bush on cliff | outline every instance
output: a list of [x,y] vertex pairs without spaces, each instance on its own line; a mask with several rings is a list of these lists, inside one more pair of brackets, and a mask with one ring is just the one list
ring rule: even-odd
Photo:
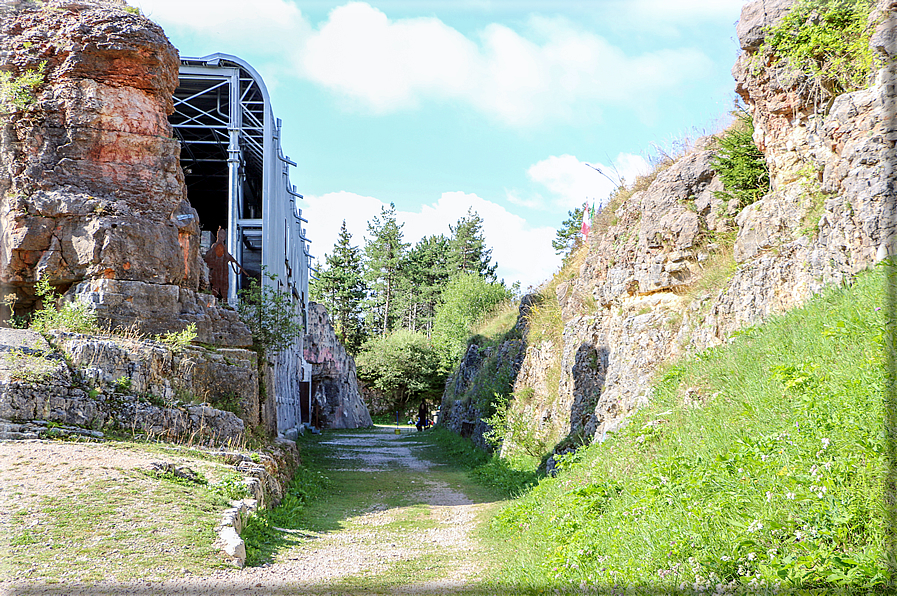
[[240,319],[250,330],[254,348],[262,358],[276,354],[290,346],[301,334],[304,329],[298,304],[288,292],[281,290],[278,283],[276,289],[277,276],[264,271],[262,272],[272,283],[264,284],[250,277],[248,287],[239,292],[239,301],[237,309]]
[[740,207],[744,207],[763,197],[769,190],[770,183],[768,168],[763,154],[753,142],[754,125],[750,115],[743,111],[737,114],[735,123],[718,138],[719,150],[712,160],[712,167],[719,175],[725,190],[716,192],[717,197],[726,200],[737,199]]
[[633,416],[623,430],[560,461],[560,476],[545,481],[499,514],[493,524],[508,555],[503,578],[526,589],[630,589],[636,593],[770,593],[813,588],[824,594],[840,588],[880,590],[887,580],[887,527],[893,495],[884,495],[887,449],[894,439],[885,433],[886,340],[894,331],[893,314],[882,308],[887,282],[893,295],[894,265],[881,265],[858,276],[852,287],[832,289],[798,309],[738,334],[730,343],[701,353],[670,367],[654,388],[653,405]]
[[45,333],[51,330],[63,330],[76,333],[96,333],[98,329],[96,314],[86,303],[78,301],[66,302],[58,309],[56,305],[57,297],[55,291],[46,279],[41,279],[35,285],[35,293],[42,302],[42,307],[33,313],[29,327],[37,332]]
[[869,84],[869,76],[875,63],[869,41],[874,28],[868,22],[873,0],[801,0],[796,2],[786,16],[775,26],[767,37],[764,45],[792,69],[806,74],[816,93],[824,89],[831,96],[864,88]]

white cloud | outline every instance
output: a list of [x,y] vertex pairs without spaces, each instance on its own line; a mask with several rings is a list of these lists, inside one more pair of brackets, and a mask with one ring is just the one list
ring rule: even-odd
[[299,57],[305,76],[333,90],[362,101],[375,112],[384,112],[416,104],[419,94],[429,92],[444,96],[459,92],[466,85],[467,67],[475,50],[474,45],[461,34],[434,18],[404,19],[391,23],[384,13],[364,3],[353,2],[334,9],[325,23],[308,40]]
[[[557,269],[560,261],[551,246],[556,230],[551,227],[532,227],[521,217],[507,211],[504,207],[473,194],[460,192],[445,192],[435,203],[422,205],[417,212],[397,211],[397,220],[403,224],[404,241],[413,243],[425,236],[436,234],[449,234],[449,226],[465,215],[470,207],[483,218],[483,231],[488,245],[493,248],[492,259],[499,264],[498,275],[508,283],[519,280],[523,288],[540,285]],[[379,214],[385,204],[375,198],[344,191],[317,196],[307,196],[303,206],[303,215],[309,220],[308,233],[313,242],[312,254],[323,262],[325,253],[330,253],[337,238],[341,223],[345,219],[354,245],[363,247],[367,229],[367,221]]]
[[202,45],[209,48],[207,53],[221,52],[238,55],[243,52],[275,54],[288,54],[296,40],[306,38],[311,30],[311,26],[294,3],[287,0],[203,0],[130,0],[148,17],[170,31],[188,32],[202,36]]
[[[301,76],[332,91],[358,108],[378,114],[416,107],[423,101],[457,102],[466,104],[504,124],[517,127],[533,125],[549,120],[578,120],[599,118],[601,104],[625,104],[647,113],[662,95],[700,77],[710,66],[711,60],[697,49],[679,48],[629,55],[603,38],[563,18],[531,17],[523,33],[493,22],[470,38],[434,17],[390,19],[386,13],[364,2],[349,2],[332,10],[325,21],[314,27],[292,0],[134,0],[144,13],[172,32],[177,32],[191,54],[219,51],[267,60],[282,56],[294,62],[291,76]],[[716,0],[690,0],[687,5],[699,12]],[[660,13],[671,10],[662,2],[650,9]],[[637,0],[644,4],[655,0]]]
[[[597,207],[605,204],[610,194],[621,180],[632,182],[636,176],[647,172],[649,167],[645,159],[637,155],[620,153],[610,166],[597,162],[584,162],[571,155],[551,156],[534,164],[526,172],[531,180],[546,187],[552,196],[550,203],[530,200],[530,206],[570,209],[580,206],[585,202],[594,200]],[[509,201],[526,204],[515,197],[509,192]]]
[[492,23],[479,32],[476,42],[435,18],[389,19],[386,14],[364,2],[352,2],[331,11],[327,21],[314,31],[296,56],[303,76],[378,114],[416,106],[425,98],[446,101],[463,101],[507,125],[524,126],[556,118],[594,117],[597,102],[652,104],[659,95],[697,77],[710,66],[710,58],[694,49],[671,49],[630,56],[601,37],[581,29],[565,19],[531,18],[528,27],[535,42],[506,26]]
[[311,252],[320,262],[324,262],[325,253],[330,253],[337,240],[342,221],[346,221],[347,229],[352,237],[352,245],[363,246],[367,228],[367,221],[380,214],[381,208],[386,205],[376,198],[343,191],[316,196],[306,195],[305,200],[299,202],[302,214],[309,222],[306,227],[308,236],[312,241]]

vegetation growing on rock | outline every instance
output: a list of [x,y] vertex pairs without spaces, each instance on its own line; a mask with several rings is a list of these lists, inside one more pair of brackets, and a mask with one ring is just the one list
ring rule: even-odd
[[7,114],[27,108],[35,101],[35,91],[44,81],[46,66],[46,60],[36,68],[27,69],[23,74],[17,77],[8,71],[0,71],[0,114]]
[[736,116],[736,120],[731,127],[718,137],[719,150],[712,161],[713,168],[719,174],[726,191],[718,191],[717,196],[726,200],[736,199],[740,208],[742,208],[756,201],[769,191],[769,174],[764,155],[757,147],[752,137],[754,131],[753,122],[748,112],[740,111]]
[[[262,357],[274,355],[288,347],[302,331],[304,327],[298,307],[292,297],[286,292],[269,284],[262,285],[255,278],[250,278],[248,287],[239,292],[240,299],[237,309],[241,320],[250,330],[253,342],[253,347]],[[273,282],[277,282],[277,277],[263,270],[263,273]]]
[[793,5],[787,15],[775,26],[767,37],[764,45],[789,67],[806,75],[815,95],[819,96],[822,91],[832,97],[867,87],[874,63],[869,41],[874,28],[868,23],[873,0],[801,0]]

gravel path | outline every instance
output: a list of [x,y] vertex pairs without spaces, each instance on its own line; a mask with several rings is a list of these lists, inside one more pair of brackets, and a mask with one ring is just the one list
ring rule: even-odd
[[[236,594],[305,593],[325,594],[380,593],[458,593],[480,576],[483,558],[481,548],[470,534],[487,503],[476,503],[438,478],[438,474],[427,474],[435,465],[419,457],[392,429],[380,427],[365,432],[333,433],[323,443],[332,449],[339,463],[337,470],[396,474],[408,488],[406,494],[414,505],[406,507],[390,507],[376,503],[346,521],[340,530],[323,533],[293,531],[301,538],[296,546],[278,553],[274,563],[264,567],[221,571],[209,577],[180,577],[159,583],[97,584],[90,586],[20,586],[9,593],[110,594]],[[395,578],[394,570],[404,565],[423,569],[425,580]],[[48,451],[70,447],[63,443],[40,443],[40,458],[47,458]],[[412,531],[401,531],[402,521],[426,519],[427,523]],[[427,556],[439,562],[436,567],[427,567],[417,560]],[[29,477],[28,483],[41,483],[41,478]],[[0,456],[9,444],[0,443]],[[101,459],[93,463],[101,469],[104,465]],[[82,460],[78,466],[82,469],[89,464]]]

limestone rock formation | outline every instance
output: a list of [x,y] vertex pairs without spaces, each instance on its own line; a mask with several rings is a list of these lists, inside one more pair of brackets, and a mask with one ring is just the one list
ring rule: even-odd
[[308,306],[308,324],[306,336],[304,357],[312,366],[313,403],[319,408],[322,427],[335,429],[368,427],[372,425],[370,414],[359,391],[354,360],[339,341],[330,322],[326,308],[322,305],[312,302]]
[[[853,274],[894,253],[897,219],[895,195],[895,142],[897,138],[897,97],[895,51],[897,3],[881,0],[870,22],[878,25],[871,42],[884,64],[866,89],[827,98],[807,91],[806,82],[767,55],[762,43],[767,31],[791,8],[792,0],[759,0],[745,4],[737,30],[743,52],[733,70],[737,89],[754,120],[754,139],[770,167],[771,189],[767,195],[743,209],[718,197],[723,185],[710,164],[716,148],[713,139],[698,140],[693,149],[637,188],[626,201],[605,208],[592,232],[587,253],[575,276],[558,284],[556,294],[564,326],[562,339],[529,345],[513,389],[518,393],[527,386],[536,392],[533,402],[512,407],[526,409],[538,431],[554,443],[566,437],[598,438],[620,426],[631,411],[648,402],[651,379],[662,362],[725,342],[733,331],[799,305],[827,285],[849,282]],[[547,373],[559,366],[559,381]]]
[[182,328],[195,321],[201,341],[236,346],[251,344],[248,332],[232,312],[218,308],[216,300],[197,294],[204,266],[199,254],[198,215],[187,200],[179,158],[180,148],[166,117],[173,111],[172,96],[178,84],[179,55],[155,22],[125,10],[124,2],[53,0],[42,4],[13,0],[0,24],[0,68],[18,78],[29,71],[41,73],[42,80],[28,105],[5,105],[0,138],[0,281],[4,295],[14,291],[18,310],[29,310],[34,302],[32,284],[43,278],[59,289],[97,305],[100,316],[115,325],[141,322],[149,332]]
[[254,353],[243,350],[222,350],[217,353],[194,347],[177,353],[157,342],[116,339],[57,332],[52,339],[59,349],[55,349],[40,335],[31,331],[0,328],[0,421],[18,426],[36,420],[96,431],[134,431],[175,440],[188,439],[224,443],[240,440],[245,427],[243,420],[233,413],[212,407],[207,403],[189,403],[199,401],[240,405],[246,418],[258,416],[256,371]]
[[[492,397],[482,376],[483,365],[488,358],[493,357],[495,370],[509,369],[515,376],[520,369],[525,353],[525,344],[520,340],[509,340],[496,347],[481,347],[475,344],[471,344],[454,373],[447,381],[445,394],[441,407],[439,424],[466,438],[470,438],[481,449],[490,449],[484,437],[488,427],[481,415],[476,399],[459,399],[459,396],[477,395],[488,398]],[[541,370],[533,366],[532,370]],[[482,384],[482,388],[477,385]]]

